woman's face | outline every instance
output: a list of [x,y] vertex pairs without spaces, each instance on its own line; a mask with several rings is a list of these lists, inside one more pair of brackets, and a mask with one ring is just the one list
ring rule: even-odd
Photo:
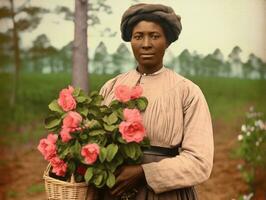
[[134,55],[140,66],[151,68],[153,67],[155,68],[159,66],[162,66],[163,58],[165,51],[168,46],[166,38],[163,30],[161,26],[158,24],[154,22],[146,21],[141,21],[137,24],[136,24],[132,31],[131,45]]

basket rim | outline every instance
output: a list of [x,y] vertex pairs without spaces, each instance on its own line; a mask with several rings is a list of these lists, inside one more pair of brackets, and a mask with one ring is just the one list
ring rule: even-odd
[[58,184],[66,186],[83,187],[81,186],[88,187],[88,184],[85,182],[78,183],[74,182],[73,183],[69,182],[56,179],[49,176],[49,172],[51,168],[51,164],[49,163],[46,169],[43,174],[43,179],[46,181],[53,182],[53,184]]

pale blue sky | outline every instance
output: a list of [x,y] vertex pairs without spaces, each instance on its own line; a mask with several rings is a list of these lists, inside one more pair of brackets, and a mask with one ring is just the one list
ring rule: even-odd
[[[138,2],[156,3],[160,3],[171,6],[182,19],[183,30],[178,41],[171,45],[170,51],[177,55],[186,48],[192,52],[196,51],[201,54],[205,54],[212,53],[218,46],[222,51],[225,57],[228,55],[234,46],[239,45],[242,50],[242,57],[244,61],[249,53],[254,53],[266,61],[266,0],[172,0],[146,0]],[[119,26],[121,17],[124,11],[131,5],[133,1],[127,0],[107,0],[106,3],[112,6],[113,14],[109,15],[99,12],[98,16],[102,23],[94,27],[89,27],[88,44],[90,51],[91,55],[100,41],[104,41],[108,49],[108,53],[113,53],[122,41],[120,37]],[[48,36],[52,44],[59,48],[66,44],[73,39],[73,32],[74,28],[73,23],[63,20],[63,16],[59,16],[54,14],[51,14],[44,17],[39,27],[35,30],[22,35],[22,45],[28,47],[32,45],[32,41],[38,35],[44,33]],[[39,5],[44,7],[53,8],[58,5],[64,5],[74,9],[74,0],[32,0],[32,5]],[[99,32],[106,27],[110,27],[112,31],[117,31],[116,37],[101,36]]]

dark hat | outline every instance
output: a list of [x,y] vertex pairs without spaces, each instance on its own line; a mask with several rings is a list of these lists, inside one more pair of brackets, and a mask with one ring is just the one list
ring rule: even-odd
[[163,29],[166,34],[167,39],[169,43],[173,42],[177,40],[182,29],[182,26],[180,21],[181,17],[175,14],[174,10],[171,7],[159,4],[148,4],[140,3],[142,4],[137,4],[130,7],[126,10],[122,17],[120,28],[122,36],[123,41],[130,41],[131,39],[133,27],[135,26],[137,22],[144,20],[153,21],[159,22]]

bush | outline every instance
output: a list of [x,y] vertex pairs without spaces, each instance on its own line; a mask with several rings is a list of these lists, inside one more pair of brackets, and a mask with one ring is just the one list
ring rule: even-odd
[[260,168],[266,167],[266,159],[265,155],[266,149],[266,121],[263,120],[263,113],[256,112],[253,107],[246,113],[246,119],[245,123],[241,127],[241,132],[238,136],[238,145],[235,151],[237,157],[243,159],[243,165],[239,165],[239,168],[242,174],[244,179],[249,185],[252,191],[255,189],[253,188],[254,184],[256,171]]

